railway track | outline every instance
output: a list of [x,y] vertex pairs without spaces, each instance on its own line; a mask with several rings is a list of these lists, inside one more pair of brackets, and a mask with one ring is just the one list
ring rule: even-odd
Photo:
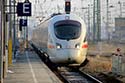
[[34,49],[44,63],[58,76],[62,81],[62,82],[67,83],[102,83],[102,82],[90,75],[82,72],[78,69],[74,68],[69,68],[65,67],[55,68],[55,64],[54,66],[53,63],[50,62],[52,61],[46,60],[46,56],[45,58],[46,54],[39,50],[35,47],[33,46]]
[[102,83],[102,82],[90,75],[80,71],[79,69],[74,69],[62,67],[64,68],[60,69],[62,68],[58,69],[58,72],[63,79],[64,79],[66,83]]

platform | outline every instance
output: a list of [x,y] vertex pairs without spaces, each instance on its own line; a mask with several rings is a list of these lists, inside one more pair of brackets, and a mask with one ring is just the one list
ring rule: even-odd
[[58,79],[54,73],[52,73],[52,72],[40,59],[34,51],[26,51],[22,54],[18,53],[17,57],[16,62],[13,63],[13,66],[9,67],[9,71],[10,70],[7,76],[4,80],[4,83],[62,83],[59,79],[59,77]]

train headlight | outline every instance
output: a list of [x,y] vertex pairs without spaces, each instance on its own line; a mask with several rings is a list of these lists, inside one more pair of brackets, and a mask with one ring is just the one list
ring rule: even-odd
[[75,47],[76,48],[80,48],[80,44],[76,44]]
[[56,48],[59,49],[62,47],[58,45],[57,44]]
[[56,48],[58,49],[62,48],[61,44],[57,43],[56,44]]

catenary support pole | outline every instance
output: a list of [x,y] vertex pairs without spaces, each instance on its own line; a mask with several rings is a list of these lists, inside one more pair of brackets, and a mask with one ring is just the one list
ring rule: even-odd
[[[9,34],[8,47],[8,64],[9,66],[12,65],[12,18],[10,13],[9,15]],[[9,0],[9,12],[11,13],[12,12],[11,1],[12,0]]]

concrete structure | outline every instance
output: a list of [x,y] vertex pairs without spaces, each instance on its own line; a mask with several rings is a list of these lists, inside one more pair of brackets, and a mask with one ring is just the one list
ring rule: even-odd
[[27,52],[24,51],[24,53],[22,53],[17,54],[16,58],[17,57],[16,61],[13,65],[13,66],[8,69],[11,70],[8,75],[7,78],[4,79],[4,83],[62,83],[50,69],[42,62],[34,51],[27,51],[29,52],[25,51]]
[[2,53],[2,48],[1,50],[2,46],[1,35],[2,25],[2,21],[1,23],[2,19],[2,1],[0,0],[0,83],[2,83],[3,77],[2,79],[3,75],[3,69],[2,71],[3,67],[3,60],[2,62],[3,57],[1,51]]
[[125,76],[125,55],[120,53],[120,51],[118,52],[117,53],[113,55],[112,60],[112,72],[116,73],[117,74]]
[[7,58],[6,53],[6,49],[5,51],[6,47],[6,34],[7,36],[6,31],[7,31],[6,28],[6,11],[5,13],[6,9],[6,6],[5,8],[6,2],[6,0],[1,0],[0,3],[0,83],[3,83],[3,79],[6,75],[7,65],[7,60],[6,56]]
[[124,42],[125,40],[125,18],[115,18],[115,31],[112,38],[114,38],[112,39],[120,42]]

